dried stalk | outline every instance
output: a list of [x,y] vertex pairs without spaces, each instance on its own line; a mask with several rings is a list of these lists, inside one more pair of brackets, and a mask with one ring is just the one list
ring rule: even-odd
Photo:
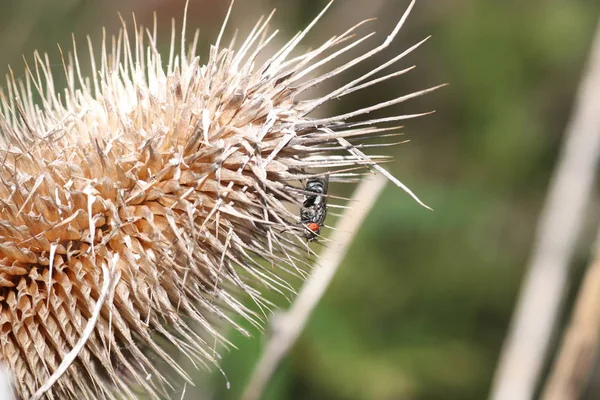
[[500,361],[492,388],[490,398],[494,400],[528,400],[532,398],[547,355],[548,346],[565,291],[568,267],[584,217],[584,212],[593,186],[600,148],[600,103],[598,94],[600,90],[600,28],[599,24],[592,47],[587,69],[580,86],[571,121],[566,130],[565,141],[551,181],[549,192],[537,228],[536,240],[509,333],[503,348]]
[[600,229],[597,235],[595,252],[591,263],[587,270],[579,292],[571,319],[557,357],[544,388],[542,400],[562,400],[579,399],[584,390],[594,366],[598,351],[600,336]]
[[310,276],[290,309],[273,320],[273,333],[266,345],[251,377],[242,398],[244,400],[259,400],[262,394],[281,361],[289,351],[299,336],[316,306],[328,287],[340,264],[343,260],[362,222],[375,203],[386,184],[386,178],[378,174],[372,179],[364,179],[356,190],[351,202],[355,204],[360,202],[361,206],[347,209],[344,213],[336,230],[332,234],[330,246],[323,252],[319,263]]

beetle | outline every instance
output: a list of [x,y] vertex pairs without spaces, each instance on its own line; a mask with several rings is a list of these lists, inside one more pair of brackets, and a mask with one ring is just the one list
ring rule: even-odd
[[308,179],[305,188],[305,192],[311,192],[305,194],[304,199],[300,213],[300,222],[305,228],[305,238],[309,241],[313,241],[318,237],[327,215],[327,196],[329,176],[325,175],[324,177],[315,177]]

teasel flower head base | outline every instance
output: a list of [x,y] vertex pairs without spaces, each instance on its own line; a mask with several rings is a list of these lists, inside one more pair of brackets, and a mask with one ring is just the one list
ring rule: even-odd
[[[412,5],[385,43],[319,76],[307,78],[370,37],[354,38],[357,25],[308,52],[290,56],[321,15],[263,63],[257,63],[275,35],[266,31],[271,17],[259,21],[240,46],[222,46],[223,28],[204,66],[196,55],[197,32],[188,47],[185,24],[180,39],[174,31],[167,63],[157,49],[157,35],[134,24],[133,32],[124,27],[116,38],[105,41],[99,50],[89,43],[93,75],[84,78],[76,51],[63,57],[68,88],[57,93],[48,57],[36,54],[22,81],[10,76],[0,101],[0,361],[11,369],[19,398],[44,395],[50,398],[134,398],[142,392],[161,399],[173,392],[171,372],[192,381],[176,358],[183,354],[196,363],[216,364],[215,342],[226,343],[220,332],[224,322],[247,334],[234,320],[233,314],[260,327],[271,306],[261,295],[265,290],[290,291],[285,274],[301,274],[307,269],[305,229],[290,204],[300,208],[306,194],[301,183],[312,177],[327,175],[333,182],[353,178],[347,171],[366,166],[374,169],[378,157],[367,157],[353,145],[362,139],[383,136],[392,128],[378,128],[374,125],[416,117],[405,115],[355,122],[349,120],[435,90],[428,89],[346,114],[311,120],[310,113],[331,99],[338,98],[408,71],[375,77],[421,43],[332,92],[299,103],[298,96],[323,81],[340,74],[384,49],[395,38]],[[243,304],[245,295],[254,301],[259,313]],[[164,343],[175,346],[180,355],[167,350]],[[169,368],[156,367],[161,359]],[[74,358],[64,367],[68,355]]]

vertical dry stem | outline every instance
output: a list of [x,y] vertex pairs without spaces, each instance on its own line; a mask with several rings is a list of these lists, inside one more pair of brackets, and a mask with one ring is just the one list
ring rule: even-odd
[[596,250],[591,263],[587,271],[577,298],[573,314],[552,370],[545,387],[542,398],[544,400],[559,400],[578,399],[583,391],[594,365],[598,350],[598,342],[600,338],[600,229],[596,241]]
[[600,24],[591,49],[587,70],[580,86],[571,121],[566,131],[564,144],[552,178],[548,195],[539,221],[535,243],[510,330],[503,349],[490,396],[494,400],[528,400],[532,398],[547,354],[547,349],[563,297],[567,276],[568,266],[584,217],[584,211],[593,186],[600,145]]

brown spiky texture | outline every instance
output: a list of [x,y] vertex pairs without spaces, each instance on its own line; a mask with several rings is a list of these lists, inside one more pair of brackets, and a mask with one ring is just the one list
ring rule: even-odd
[[[185,40],[185,24],[180,40],[174,31],[167,60],[158,53],[156,28],[150,32],[135,25],[133,35],[124,27],[116,38],[104,42],[98,53],[90,43],[92,78],[83,78],[77,54],[65,55],[66,91],[56,91],[48,57],[36,54],[22,81],[10,77],[0,102],[0,360],[13,371],[17,395],[27,399],[47,382],[74,348],[78,351],[68,370],[44,394],[50,398],[135,398],[140,391],[162,399],[172,391],[169,370],[190,381],[190,377],[177,363],[178,354],[166,350],[165,342],[194,361],[216,363],[215,342],[226,342],[219,332],[219,320],[247,332],[232,320],[235,314],[259,326],[270,305],[261,295],[266,290],[289,291],[284,274],[303,274],[307,247],[296,209],[303,199],[302,181],[313,174],[328,174],[332,180],[349,180],[355,167],[373,166],[376,157],[367,157],[355,146],[361,139],[385,136],[390,128],[374,125],[415,117],[407,115],[352,122],[348,120],[428,92],[431,88],[346,114],[311,120],[310,113],[326,102],[409,71],[407,69],[377,78],[376,74],[395,63],[421,43],[334,91],[300,102],[298,96],[318,84],[345,71],[387,47],[404,22],[408,11],[385,42],[344,64],[316,73],[371,35],[356,39],[357,25],[313,50],[292,56],[296,47],[318,19],[263,62],[258,64],[274,35],[267,32],[270,17],[259,21],[240,46],[221,47],[222,30],[204,66],[196,55],[197,33],[189,47]],[[247,296],[259,307],[247,308],[241,300]],[[159,359],[168,365],[167,369],[157,367]]]

